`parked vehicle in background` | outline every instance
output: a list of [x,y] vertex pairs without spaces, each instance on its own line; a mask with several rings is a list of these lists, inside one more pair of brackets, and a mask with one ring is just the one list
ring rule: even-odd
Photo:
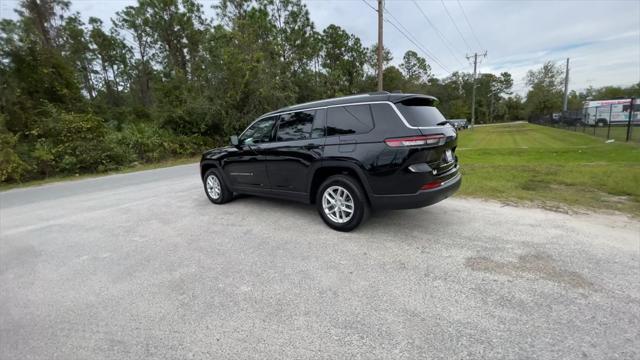
[[[631,99],[614,99],[612,100],[606,100],[586,101],[584,104],[582,117],[585,124],[592,126],[603,126],[621,124],[627,124],[629,120],[629,115]],[[640,121],[640,105],[637,100],[635,101],[633,112],[632,122],[635,123]]]
[[457,133],[435,106],[436,98],[427,95],[379,92],[325,100],[291,106],[261,116],[239,136],[231,136],[231,146],[209,150],[203,154],[200,165],[205,192],[211,203],[220,204],[230,201],[235,193],[269,196],[316,204],[319,214],[328,226],[339,231],[349,231],[355,228],[368,216],[370,209],[403,209],[424,207],[438,202],[450,196],[460,187],[461,179],[456,155]]
[[581,111],[563,111],[561,114],[558,122],[564,125],[569,126],[576,126],[582,122],[582,117],[583,115]]
[[468,127],[468,123],[466,119],[448,119],[449,123],[458,130],[467,129]]

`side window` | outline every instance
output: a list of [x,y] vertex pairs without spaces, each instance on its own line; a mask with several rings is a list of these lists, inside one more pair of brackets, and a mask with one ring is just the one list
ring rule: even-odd
[[278,141],[289,141],[306,139],[310,138],[313,124],[315,111],[303,111],[299,112],[291,113],[280,115],[276,139]]
[[373,129],[374,125],[369,105],[347,105],[349,106],[332,107],[327,110],[327,136],[357,134],[366,133]]
[[245,144],[249,145],[254,144],[269,142],[271,141],[271,136],[273,127],[275,123],[276,117],[269,117],[260,120],[254,123],[248,128],[245,131],[241,136],[239,140],[240,144]]

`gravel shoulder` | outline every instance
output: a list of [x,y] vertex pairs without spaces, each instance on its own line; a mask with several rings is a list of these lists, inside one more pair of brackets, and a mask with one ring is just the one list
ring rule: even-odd
[[245,196],[223,206],[212,205],[203,194],[196,164],[0,192],[0,359],[295,358],[536,358],[541,359],[614,358],[631,359],[640,357],[640,221],[620,215],[568,214],[504,205],[493,201],[453,198],[425,209],[377,213],[355,232],[346,234],[327,229],[313,206]]

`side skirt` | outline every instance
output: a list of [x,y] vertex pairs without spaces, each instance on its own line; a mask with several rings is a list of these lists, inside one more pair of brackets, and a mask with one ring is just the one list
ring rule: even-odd
[[303,203],[308,204],[310,203],[308,193],[305,193],[289,191],[269,189],[261,189],[245,187],[236,187],[232,190],[237,193],[242,194],[275,198],[294,201]]

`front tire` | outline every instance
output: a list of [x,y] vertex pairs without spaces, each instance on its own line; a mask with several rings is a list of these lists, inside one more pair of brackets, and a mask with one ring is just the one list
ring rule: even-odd
[[223,204],[231,200],[234,194],[229,190],[227,185],[224,181],[219,171],[215,168],[209,170],[206,172],[203,180],[205,193],[210,201],[215,204]]
[[344,175],[334,175],[325,180],[320,187],[316,196],[316,205],[319,213],[324,222],[330,227],[335,230],[346,232],[353,230],[361,224],[369,215],[369,207],[364,190],[354,178]]

